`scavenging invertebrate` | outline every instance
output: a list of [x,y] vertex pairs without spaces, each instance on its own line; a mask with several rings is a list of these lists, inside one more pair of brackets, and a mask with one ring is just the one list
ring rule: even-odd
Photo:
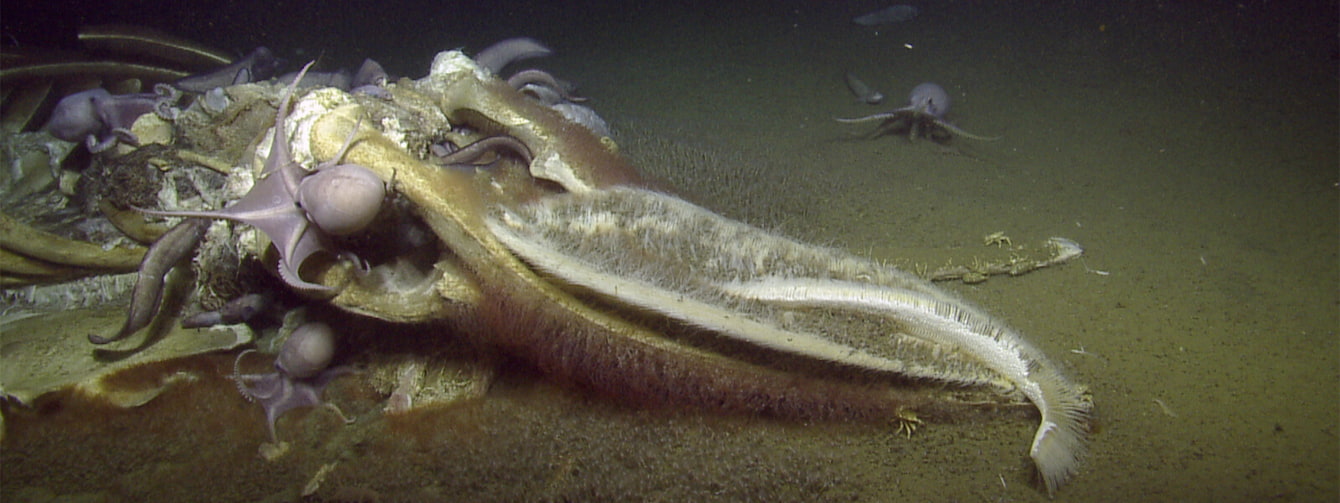
[[327,368],[334,353],[334,333],[328,325],[321,323],[307,323],[296,328],[284,344],[274,364],[276,372],[265,374],[240,374],[238,366],[242,357],[255,350],[242,351],[236,358],[232,378],[245,398],[259,402],[265,410],[271,442],[277,441],[274,422],[286,412],[296,408],[322,406],[331,409],[347,424],[354,422],[345,416],[338,407],[321,399],[322,390],[335,378],[353,372],[352,368],[345,366]]
[[145,93],[114,95],[101,87],[72,94],[60,100],[53,111],[50,119],[43,129],[58,139],[73,142],[84,141],[90,152],[99,153],[114,147],[119,141],[137,145],[138,139],[130,130],[136,119],[147,113],[154,112],[170,116],[176,113],[172,106],[180,96],[171,86],[155,86],[155,93]]
[[357,132],[357,127],[349,135],[341,151],[332,159],[310,172],[292,160],[288,143],[284,135],[284,124],[297,84],[312,64],[308,63],[286,91],[277,112],[271,149],[260,178],[246,195],[233,204],[219,211],[170,211],[140,210],[154,215],[220,218],[243,222],[258,228],[270,238],[281,255],[277,272],[284,281],[295,288],[311,291],[325,291],[331,288],[304,280],[299,275],[302,264],[312,255],[320,251],[334,252],[326,235],[348,235],[363,229],[376,215],[385,196],[385,190],[383,182],[364,167],[353,164],[339,164]]
[[1004,231],[998,231],[985,235],[983,238],[983,242],[984,246],[990,246],[994,245],[1000,247],[1013,246],[1011,238],[1006,235]]
[[960,136],[976,140],[991,141],[1000,137],[985,137],[972,134],[962,130],[946,121],[945,116],[950,108],[950,98],[943,88],[933,83],[923,83],[916,86],[909,95],[909,105],[890,112],[880,113],[858,118],[836,118],[839,123],[858,123],[877,120],[883,121],[872,135],[877,135],[889,131],[906,131],[913,141],[922,135],[935,140],[945,140],[950,135]]

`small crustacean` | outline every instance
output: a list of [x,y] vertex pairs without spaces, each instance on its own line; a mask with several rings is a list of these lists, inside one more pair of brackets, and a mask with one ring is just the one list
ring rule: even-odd
[[997,231],[984,236],[983,241],[984,246],[990,246],[994,245],[998,247],[1013,246],[1011,238],[1006,235],[1004,231]]

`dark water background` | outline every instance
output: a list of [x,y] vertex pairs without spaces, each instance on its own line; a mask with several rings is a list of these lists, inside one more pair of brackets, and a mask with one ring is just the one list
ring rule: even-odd
[[[888,5],[882,2],[422,2],[120,2],[4,2],[0,6],[4,46],[73,47],[78,26],[118,22],[147,25],[240,54],[261,44],[298,63],[323,54],[323,64],[350,66],[372,56],[394,74],[421,78],[436,51],[458,47],[473,52],[503,38],[524,35],[542,40],[557,53],[534,64],[575,82],[641,161],[685,169],[668,175],[719,212],[890,262],[928,250],[981,247],[982,235],[1004,230],[1019,244],[1063,235],[1086,246],[1086,259],[1059,269],[953,288],[1016,327],[1092,389],[1102,424],[1083,470],[1057,497],[1074,501],[1335,501],[1340,473],[1340,245],[1337,8],[1335,2],[911,2],[922,11],[913,21],[877,27],[853,26],[851,17]],[[254,458],[254,445],[262,439],[260,417],[219,381],[133,411],[94,419],[56,416],[51,427],[27,425],[32,441],[7,437],[0,487],[10,497],[40,499],[41,491],[128,500],[290,500],[318,466],[339,458],[335,485],[381,493],[383,500],[1041,501],[1046,495],[1030,486],[1026,448],[1035,424],[1011,418],[925,426],[910,439],[871,426],[790,423],[695,414],[662,416],[523,383],[504,384],[495,398],[433,423],[434,431],[335,453],[311,449],[276,466]],[[969,132],[1005,137],[997,142],[912,143],[899,136],[854,140],[866,128],[832,121],[900,106],[906,92],[924,80],[942,84],[955,100],[951,119]],[[842,83],[850,70],[891,97],[883,109],[856,104]],[[681,158],[687,149],[705,153],[698,163]],[[199,425],[203,416],[238,418]]]

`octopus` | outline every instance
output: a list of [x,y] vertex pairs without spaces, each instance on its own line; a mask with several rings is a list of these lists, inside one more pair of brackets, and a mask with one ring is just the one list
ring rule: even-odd
[[[324,251],[334,253],[328,234],[352,234],[367,226],[376,216],[384,197],[384,187],[380,180],[364,168],[355,164],[340,164],[341,155],[309,172],[293,161],[283,134],[289,106],[298,84],[311,64],[309,63],[285,91],[277,112],[271,150],[258,181],[246,195],[221,211],[175,211],[141,210],[145,213],[163,216],[179,216],[228,219],[242,222],[256,227],[266,234],[279,250],[280,260],[277,271],[282,279],[295,288],[313,290],[329,290],[324,286],[303,280],[299,273],[302,266],[312,255]],[[354,139],[355,128],[346,140],[345,150]]]
[[857,118],[836,118],[839,123],[860,123],[872,121],[882,121],[871,136],[876,136],[889,132],[906,133],[910,139],[915,140],[923,136],[939,142],[947,141],[951,136],[959,136],[975,140],[990,141],[999,139],[999,137],[985,137],[969,133],[953,125],[945,119],[950,107],[950,99],[947,92],[939,85],[932,83],[922,83],[913,88],[909,96],[909,105],[889,112],[879,113]]
[[333,330],[327,324],[317,322],[300,325],[289,336],[274,363],[275,372],[264,374],[241,374],[239,368],[242,357],[255,350],[246,350],[239,354],[234,363],[234,371],[231,377],[241,394],[249,401],[258,402],[265,411],[270,441],[278,444],[275,428],[276,421],[286,412],[293,409],[319,406],[332,410],[346,425],[353,422],[336,406],[324,401],[321,397],[324,388],[335,378],[354,372],[352,368],[345,366],[329,367],[335,346]]
[[155,86],[155,92],[114,95],[102,88],[96,88],[72,94],[61,99],[56,105],[49,120],[43,129],[58,139],[74,142],[84,142],[90,152],[97,153],[105,152],[120,143],[139,145],[138,138],[130,130],[135,121],[144,114],[154,112],[166,118],[173,118],[177,112],[172,106],[181,95],[169,85]]

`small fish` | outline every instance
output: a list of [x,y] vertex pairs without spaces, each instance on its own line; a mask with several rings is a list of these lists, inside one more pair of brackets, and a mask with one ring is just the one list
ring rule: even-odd
[[92,344],[101,345],[122,339],[149,325],[158,312],[163,294],[165,276],[178,263],[191,256],[211,222],[203,219],[189,218],[176,225],[150,246],[141,263],[136,283],[132,291],[127,319],[117,334],[107,337],[96,334],[89,334],[88,339]]
[[846,83],[849,89],[857,98],[861,102],[872,105],[881,103],[884,99],[884,95],[877,91],[855,76],[849,71],[845,76]]
[[852,20],[855,24],[863,26],[874,26],[902,22],[910,20],[914,18],[919,14],[919,10],[915,6],[907,5],[896,5],[868,13],[857,17]]
[[176,81],[173,85],[180,90],[195,93],[204,93],[214,88],[268,80],[275,75],[275,70],[284,62],[265,47],[258,47],[244,58],[231,64],[206,73],[192,75]]
[[242,296],[232,300],[216,311],[201,312],[186,318],[181,323],[182,328],[200,328],[241,323],[248,321],[267,308],[271,301],[271,296],[266,293],[255,293]]

